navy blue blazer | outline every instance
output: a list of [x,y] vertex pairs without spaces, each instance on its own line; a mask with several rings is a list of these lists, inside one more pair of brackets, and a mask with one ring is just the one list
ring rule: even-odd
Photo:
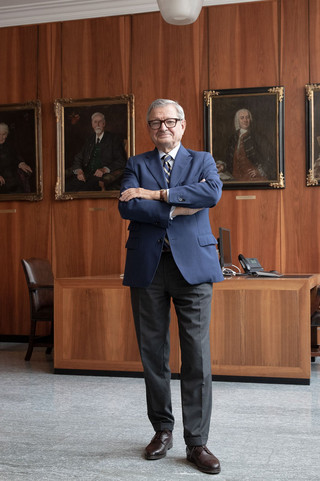
[[[159,201],[135,198],[127,202],[119,202],[119,210],[122,218],[130,220],[129,228],[129,236],[126,244],[127,254],[123,285],[137,287],[148,287],[152,281],[160,260],[165,234],[167,232],[173,257],[182,275],[189,284],[195,284],[207,282],[218,282],[223,280],[216,247],[217,242],[212,233],[209,218],[209,209],[217,204],[222,194],[222,184],[212,156],[207,152],[199,152],[185,149],[182,144],[176,156],[170,179],[169,190],[169,203]],[[151,151],[129,158],[125,170],[121,187],[121,192],[129,188],[141,187],[152,190],[166,189],[167,186],[158,150]],[[177,216],[170,221],[170,210],[172,206],[204,209],[195,214],[187,216]],[[205,178],[205,182],[200,181]]]

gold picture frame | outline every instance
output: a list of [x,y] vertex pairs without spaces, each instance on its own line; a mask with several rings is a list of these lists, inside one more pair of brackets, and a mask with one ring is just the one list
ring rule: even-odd
[[205,135],[205,147],[214,157],[224,189],[280,189],[285,187],[284,150],[284,87],[280,86],[264,87],[238,89],[212,90],[204,91]]
[[39,100],[33,100],[28,102],[12,104],[0,105],[0,201],[37,201],[42,200],[43,196],[42,171],[42,147],[41,124],[41,104]]
[[306,184],[308,187],[313,186],[320,186],[320,84],[308,84],[305,86],[306,92],[306,144],[307,148],[306,157]]
[[82,198],[99,198],[118,197],[121,180],[128,157],[134,155],[135,146],[134,137],[134,94],[124,94],[119,96],[93,99],[56,99],[54,105],[57,124],[57,179],[54,197],[58,200],[70,200]]

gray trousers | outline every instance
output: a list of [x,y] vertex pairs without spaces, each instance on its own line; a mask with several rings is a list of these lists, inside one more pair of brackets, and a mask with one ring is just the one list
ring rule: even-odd
[[212,404],[212,384],[209,330],[211,313],[212,283],[206,283],[195,285],[190,285],[184,280],[173,259],[171,253],[163,253],[152,284],[147,288],[131,287],[131,299],[136,331],[144,373],[146,388],[148,415],[155,431],[167,429],[173,430],[174,424],[174,417],[172,411],[170,383],[171,374],[169,365],[170,339],[169,327],[170,321],[170,302],[172,297],[177,315],[179,331],[181,354],[181,391],[184,432],[185,443],[190,446],[203,445],[207,443],[209,430]]

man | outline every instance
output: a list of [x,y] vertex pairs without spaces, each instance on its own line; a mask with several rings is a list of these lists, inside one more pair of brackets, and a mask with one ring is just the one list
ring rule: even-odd
[[226,157],[226,170],[232,174],[232,180],[249,181],[263,181],[276,179],[276,174],[274,158],[276,154],[272,155],[270,144],[264,136],[258,133],[253,129],[251,112],[247,109],[241,109],[236,112],[234,119],[235,132],[232,136],[229,141]]
[[32,173],[31,167],[24,162],[17,152],[14,145],[8,143],[9,128],[6,123],[1,122],[0,125],[0,194],[17,193],[22,193],[30,191],[28,178]]
[[123,143],[120,138],[110,132],[105,131],[105,118],[102,113],[96,112],[91,116],[91,121],[93,132],[87,140],[82,149],[75,157],[72,169],[74,177],[66,182],[66,191],[90,191],[113,190],[119,190],[123,171],[127,158]]
[[[156,434],[144,451],[146,459],[151,460],[163,458],[172,446],[172,431],[174,427],[170,392],[169,343],[170,299],[174,303],[178,319],[181,351],[181,388],[184,431],[188,460],[196,464],[201,471],[214,474],[220,473],[220,462],[206,447],[211,416],[212,384],[210,353],[209,328],[211,311],[212,283],[223,280],[216,249],[216,241],[211,231],[208,213],[209,208],[215,206],[221,197],[222,185],[212,156],[206,152],[197,152],[185,149],[180,142],[187,126],[182,106],[172,100],[158,99],[151,104],[147,113],[148,132],[157,149],[129,159],[123,177],[119,206],[121,217],[130,220],[124,283],[131,287],[131,300],[138,342],[145,375],[148,415]],[[169,165],[165,164],[164,170],[161,158],[170,153]]]

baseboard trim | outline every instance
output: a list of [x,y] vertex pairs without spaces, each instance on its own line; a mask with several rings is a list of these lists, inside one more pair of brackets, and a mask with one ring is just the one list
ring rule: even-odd
[[310,379],[298,378],[289,378],[267,377],[243,376],[214,375],[212,377],[212,381],[223,382],[231,382],[254,383],[278,384],[282,384],[303,385],[310,385]]
[[[142,372],[120,371],[98,370],[73,369],[53,368],[54,374],[71,375],[91,376],[114,377],[144,378],[144,373]],[[180,379],[180,374],[172,373],[171,376],[172,379]]]
[[[306,385],[310,385],[310,379],[292,378],[259,377],[247,376],[234,376],[216,375],[212,375],[212,381],[221,382],[231,382],[254,383],[281,384]],[[118,371],[100,370],[71,369],[54,368],[54,374],[67,375],[92,376],[113,377],[143,378],[144,376],[143,372]],[[171,379],[180,379],[180,373],[171,373]]]
[[29,339],[29,336],[19,335],[0,335],[0,342],[8,342],[13,343],[11,342],[22,343],[28,343]]

